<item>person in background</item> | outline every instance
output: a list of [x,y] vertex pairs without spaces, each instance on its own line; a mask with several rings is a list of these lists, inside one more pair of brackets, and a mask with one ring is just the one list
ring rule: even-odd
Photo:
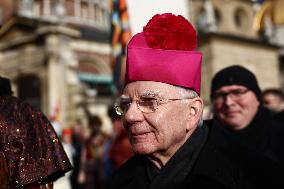
[[116,107],[117,113],[123,115],[123,123],[135,154],[115,172],[109,184],[109,189],[146,189],[150,188],[161,189],[203,188],[220,189],[246,188],[245,180],[242,176],[242,172],[232,160],[213,144],[215,140],[211,140],[209,128],[201,122],[203,106],[203,101],[200,97],[201,67],[202,54],[195,51],[197,40],[196,32],[192,25],[183,17],[169,13],[154,15],[140,33],[134,35],[128,44],[127,49],[125,84],[124,90]]
[[99,115],[91,115],[90,117],[89,115],[88,122],[88,126],[90,133],[94,133],[92,134],[100,132],[103,124],[102,119]]
[[73,168],[70,179],[71,179],[71,181],[72,189],[82,189],[82,188],[78,182],[78,176],[80,168],[80,159],[83,146],[85,142],[85,135],[83,132],[83,125],[80,119],[77,119],[72,127],[73,128],[72,137],[72,145],[74,149],[75,150],[72,158],[73,164]]
[[274,114],[275,113],[282,111],[284,106],[284,98],[283,93],[280,89],[274,88],[270,88],[265,90],[262,92],[262,99],[264,106],[271,110]]
[[[61,141],[64,149],[66,153],[68,158],[73,166],[73,161],[72,157],[74,156],[75,150],[72,144],[72,136],[73,132],[72,128],[64,128],[62,131]],[[71,184],[70,177],[72,173],[73,170],[69,172],[63,177],[54,182],[54,189],[71,189]]]
[[267,107],[271,112],[276,120],[283,125],[284,125],[284,111],[283,107],[284,103],[284,98],[283,93],[280,89],[274,88],[270,88],[265,90],[262,92],[262,99],[265,107]]
[[12,96],[13,92],[11,88],[10,80],[0,76],[0,161],[0,189],[12,189],[16,188],[23,189],[53,189],[53,182],[62,176],[71,169],[71,165],[59,139],[52,127],[49,121],[43,113],[35,110],[32,106],[16,97]]
[[12,96],[13,94],[13,93],[10,81],[8,78],[2,77],[0,75],[0,96]]
[[284,126],[284,110],[281,111],[274,114],[274,118],[283,126]]
[[56,115],[53,115],[49,117],[50,122],[59,138],[63,137],[62,136],[62,126],[59,121],[56,117]]
[[127,136],[126,130],[123,128],[122,117],[116,113],[114,107],[112,106],[108,108],[108,115],[111,119],[113,124],[113,130],[114,130],[113,134],[114,134],[109,152],[109,157],[112,163],[112,169],[116,170],[117,169],[123,164],[132,156],[133,156],[133,152],[131,146],[131,145]]
[[11,96],[0,96],[0,170],[0,189],[13,189],[17,188],[22,189],[41,189],[46,188],[51,189],[53,182],[62,176],[71,169],[71,165],[59,139],[46,116],[42,113],[33,109],[30,105],[15,97]]
[[85,189],[99,189],[101,188],[103,183],[102,179],[103,173],[103,165],[102,161],[103,153],[103,146],[105,139],[105,134],[101,132],[100,127],[101,129],[103,121],[102,123],[101,117],[97,115],[92,115],[94,116],[89,117],[89,123],[90,135],[86,140],[82,150],[80,161],[80,167],[78,177],[78,183]]
[[213,110],[214,116],[213,120],[207,122],[211,127],[215,142],[233,158],[238,161],[240,166],[244,171],[245,177],[249,179],[251,188],[283,188],[284,171],[283,167],[284,153],[283,149],[284,143],[284,128],[276,122],[268,110],[263,105],[261,92],[256,77],[252,72],[241,66],[237,65],[233,65],[225,68],[216,73],[212,80],[211,89],[211,98],[213,106]]

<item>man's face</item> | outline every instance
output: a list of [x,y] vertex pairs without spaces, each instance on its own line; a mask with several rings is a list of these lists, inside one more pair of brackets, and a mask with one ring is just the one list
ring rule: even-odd
[[249,90],[245,87],[240,85],[232,85],[228,86],[224,86],[220,88],[214,93],[213,100],[214,111],[219,120],[230,127],[235,130],[240,130],[248,126],[256,114],[258,110],[259,104],[260,104],[256,96],[253,92]]
[[148,101],[157,99],[160,100],[173,99],[179,99],[183,98],[182,96],[174,86],[163,83],[150,81],[136,81],[127,85],[121,98],[132,102],[128,109],[124,113],[124,125],[128,133],[131,144],[135,153],[148,155],[151,154],[156,154],[164,156],[170,156],[175,153],[178,148],[185,142],[189,134],[197,125],[189,125],[190,103],[193,99],[176,100],[158,105],[156,110],[149,113],[145,113],[141,111],[143,108],[137,106],[136,100],[143,100],[143,104],[145,105],[149,104]]
[[281,97],[278,96],[271,93],[269,93],[263,96],[263,102],[265,106],[271,110],[276,111],[280,111],[282,107],[282,101]]

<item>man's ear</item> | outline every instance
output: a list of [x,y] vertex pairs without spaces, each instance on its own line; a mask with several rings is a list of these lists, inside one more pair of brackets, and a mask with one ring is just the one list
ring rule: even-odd
[[189,104],[189,112],[188,121],[187,130],[191,130],[193,127],[197,126],[199,122],[202,117],[203,107],[203,100],[199,97],[192,99],[190,103]]

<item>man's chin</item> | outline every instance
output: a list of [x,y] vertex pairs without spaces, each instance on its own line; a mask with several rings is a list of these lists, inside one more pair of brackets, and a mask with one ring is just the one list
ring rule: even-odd
[[144,144],[134,144],[132,145],[134,153],[142,155],[148,155],[153,153],[153,150],[150,145]]

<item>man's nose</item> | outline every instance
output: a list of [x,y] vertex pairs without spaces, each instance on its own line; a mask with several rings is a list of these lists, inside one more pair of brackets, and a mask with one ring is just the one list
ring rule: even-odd
[[228,93],[224,98],[225,104],[228,106],[234,103],[234,101],[230,93]]
[[125,121],[129,122],[130,123],[142,120],[144,118],[143,114],[140,110],[137,103],[135,102],[137,101],[133,101],[130,105],[126,112],[124,113],[124,117]]

